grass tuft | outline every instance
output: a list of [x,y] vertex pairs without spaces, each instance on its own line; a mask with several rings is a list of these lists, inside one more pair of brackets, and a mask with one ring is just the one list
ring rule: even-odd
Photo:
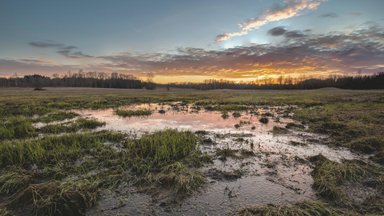
[[206,181],[205,177],[203,177],[199,172],[194,172],[187,168],[184,164],[179,162],[174,163],[169,165],[163,168],[161,172],[154,176],[150,175],[151,177],[150,181],[155,182],[163,187],[170,187],[179,194],[189,194],[203,185]]
[[35,128],[34,128],[30,119],[26,117],[20,116],[12,116],[1,120],[0,125],[0,140],[11,139],[16,139],[32,137],[36,135]]
[[375,152],[380,151],[384,149],[384,138],[382,137],[363,137],[350,142],[350,148],[356,151],[365,153],[370,154]]
[[199,139],[194,133],[187,131],[180,131],[169,129],[168,130],[160,131],[150,134],[143,135],[140,139],[129,140],[125,145],[127,152],[127,158],[132,164],[134,171],[142,174],[158,170],[162,167],[183,159],[195,152],[199,150],[197,147]]
[[85,179],[80,181],[67,181],[62,183],[55,181],[31,185],[27,188],[14,196],[11,201],[7,206],[14,207],[27,205],[31,205],[35,215],[50,215],[48,216],[58,215],[62,216],[69,215],[85,215],[85,211],[96,203],[98,194],[98,186],[99,182],[96,180],[89,180]]
[[130,110],[119,109],[115,110],[115,113],[119,116],[125,117],[140,116],[148,116],[152,114],[152,111],[147,109],[137,110]]
[[331,161],[322,156],[316,156],[309,159],[317,165],[312,172],[312,174],[314,181],[313,187],[321,197],[326,198],[335,202],[339,203],[347,200],[346,199],[345,194],[339,186],[347,182],[356,182],[369,175],[368,171],[356,161],[346,161],[342,163],[339,163]]
[[106,123],[93,118],[80,118],[73,122],[62,123],[58,124],[50,124],[43,127],[39,129],[40,132],[45,133],[50,133],[54,134],[65,133],[77,132],[78,130],[85,129],[95,129],[98,127],[104,126]]
[[32,175],[26,171],[16,167],[14,167],[7,170],[2,171],[1,175],[0,176],[0,194],[12,194],[16,192],[26,188],[32,181]]
[[63,121],[68,119],[72,119],[80,115],[76,114],[78,113],[62,111],[58,111],[56,112],[48,113],[48,114],[43,116],[38,119],[38,121],[46,123],[48,123],[56,121]]
[[290,206],[277,206],[273,205],[265,206],[261,207],[247,208],[240,210],[238,215],[243,216],[266,216],[264,215],[271,216],[336,216],[341,215],[336,211],[331,208],[320,202],[310,201],[305,201],[307,202],[298,203],[294,205]]

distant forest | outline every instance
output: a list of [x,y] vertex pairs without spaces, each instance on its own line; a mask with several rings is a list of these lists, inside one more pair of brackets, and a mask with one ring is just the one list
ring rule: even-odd
[[109,74],[101,72],[86,72],[88,73],[78,72],[80,73],[67,74],[62,77],[55,75],[53,77],[43,76],[35,74],[22,77],[0,78],[0,87],[32,87],[37,89],[41,89],[44,87],[83,87],[106,88],[126,88],[139,89],[150,86],[147,83],[142,81],[131,75],[122,74],[114,73]]
[[185,88],[205,90],[216,89],[315,89],[329,87],[333,87],[345,89],[384,89],[384,71],[374,75],[364,76],[355,76],[331,77],[324,79],[301,79],[285,78],[281,77],[274,80],[270,79],[260,82],[237,83],[232,81],[222,80],[207,80],[202,83],[182,83],[160,84],[155,84],[150,77],[147,81],[143,81],[131,75],[112,73],[111,74],[95,72],[88,72],[86,73],[80,72],[78,73],[68,74],[61,77],[57,75],[50,77],[38,75],[29,75],[21,77],[0,78],[0,87],[32,87],[36,89],[42,89],[45,87],[83,87],[108,88],[155,89],[156,87],[177,88]]
[[292,78],[286,77],[288,78],[281,77],[275,80],[269,79],[263,81],[265,82],[259,82],[237,83],[232,81],[224,80],[207,80],[203,83],[177,83],[169,84],[170,87],[185,88],[200,89],[204,90],[213,89],[315,89],[328,87],[332,87],[344,89],[384,89],[384,72],[381,72],[374,75],[358,76],[335,76],[324,79],[314,79]]

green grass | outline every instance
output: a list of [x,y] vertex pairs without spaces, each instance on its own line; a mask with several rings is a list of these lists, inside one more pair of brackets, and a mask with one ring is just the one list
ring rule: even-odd
[[351,149],[356,151],[361,152],[368,154],[370,154],[384,150],[384,136],[379,136],[375,137],[365,137],[359,138],[350,142],[349,145]]
[[0,177],[0,194],[12,194],[17,192],[27,187],[32,181],[32,174],[20,168],[15,167],[11,167],[11,168],[2,171]]
[[213,106],[212,105],[212,104],[197,103],[197,105],[204,105],[206,110],[212,110],[225,112],[232,111],[242,111],[249,110],[250,108],[249,106],[237,104],[221,104]]
[[[384,121],[384,91],[359,91],[327,89],[303,91],[299,90],[285,91],[253,91],[217,90],[211,91],[179,90],[163,91],[159,89],[155,91],[135,90],[101,89],[49,88],[45,91],[18,88],[0,90],[0,182],[2,193],[16,198],[24,194],[31,195],[31,188],[39,192],[42,196],[34,201],[20,202],[32,206],[35,213],[60,215],[52,206],[68,206],[80,212],[94,204],[95,191],[86,189],[88,184],[79,182],[86,182],[88,173],[93,171],[97,181],[96,188],[112,187],[127,181],[141,182],[148,187],[165,187],[180,193],[189,193],[202,185],[205,179],[194,168],[212,160],[196,148],[198,141],[186,132],[164,131],[154,135],[146,135],[142,138],[126,140],[118,151],[106,142],[119,143],[125,139],[125,135],[108,132],[91,133],[87,132],[78,133],[79,128],[95,128],[95,122],[83,122],[59,124],[58,128],[45,129],[54,133],[69,132],[58,137],[45,134],[42,138],[37,136],[38,131],[32,126],[32,122],[51,122],[72,119],[73,115],[67,110],[76,109],[96,109],[109,108],[118,109],[122,106],[132,104],[154,102],[164,103],[181,101],[195,104],[225,113],[231,111],[236,113],[259,105],[296,105],[300,108],[293,110],[295,120],[300,121],[309,126],[311,131],[329,135],[333,145],[346,147],[358,152],[375,154],[369,159],[384,165],[384,151],[382,146]],[[341,188],[347,184],[365,184],[369,180],[374,183],[375,190],[383,191],[382,172],[375,167],[354,161],[338,163],[325,160],[321,163],[316,163],[312,174],[315,182],[314,187],[321,197],[331,204],[350,205]],[[286,214],[299,215],[306,212],[315,215],[322,208],[295,205],[286,207],[274,207],[267,211],[274,215],[278,209],[285,209]],[[382,198],[376,197],[363,203],[375,203],[369,207],[357,206],[367,213],[379,213]],[[37,187],[38,183],[48,186],[50,182],[57,182],[51,186],[54,190],[45,190],[46,186]],[[78,177],[79,181],[68,183],[65,187],[66,178]],[[8,206],[0,210],[0,215],[15,208],[21,208]],[[68,214],[77,214],[64,209],[57,209]],[[336,204],[328,197],[335,197],[339,200]],[[77,203],[87,203],[77,207],[71,200]],[[69,199],[65,199],[59,194],[67,194]],[[77,199],[79,194],[86,199]]]
[[193,153],[198,151],[198,144],[199,138],[194,133],[187,131],[180,131],[170,129],[162,131],[156,132],[152,134],[147,134],[138,139],[129,140],[125,145],[128,153],[127,160],[131,161],[134,171],[141,174],[160,169],[160,168],[185,158]]
[[105,122],[98,121],[97,119],[91,118],[80,118],[75,121],[56,124],[49,124],[40,128],[39,127],[39,132],[44,133],[53,133],[51,134],[66,133],[75,132],[80,130],[83,129],[95,129],[98,127],[104,126]]
[[229,117],[229,115],[227,111],[223,111],[221,115],[222,118],[224,119],[228,119]]
[[59,111],[55,112],[49,113],[38,118],[37,121],[45,123],[48,123],[58,121],[63,121],[68,119],[72,119],[80,115],[76,114],[78,113],[63,111]]
[[243,209],[237,214],[243,216],[335,216],[344,215],[339,213],[335,210],[329,207],[325,203],[310,201],[305,201],[307,202],[298,203],[294,205],[290,206],[273,206],[275,205],[268,206],[249,208]]
[[87,154],[91,154],[102,158],[102,154],[108,151],[111,151],[110,147],[103,144],[106,141],[113,141],[121,139],[121,135],[115,135],[114,133],[106,132],[102,132],[98,133],[81,133],[67,134],[60,136],[48,136],[38,139],[34,139],[11,141],[5,141],[0,144],[0,167],[4,168],[8,166],[13,166],[24,167],[28,165],[35,164],[39,166],[45,166],[48,164],[56,164],[61,162],[72,161]]
[[[331,161],[320,154],[309,159],[315,166],[311,174],[314,180],[313,187],[319,196],[329,203],[336,207],[353,209],[354,214],[361,215],[381,215],[384,209],[384,199],[383,195],[384,189],[384,172],[383,167],[355,160],[345,161],[339,163]],[[371,191],[369,196],[366,197],[361,201],[359,197],[356,201],[355,193],[366,193],[366,191]],[[361,191],[350,193],[349,190],[354,191]],[[376,192],[372,192],[373,189]]]
[[171,188],[179,194],[189,194],[196,190],[206,183],[206,178],[202,176],[199,172],[192,171],[182,163],[178,162],[174,163],[164,167],[160,173],[152,175],[147,175],[146,180],[150,182],[160,185],[162,187],[166,187]]
[[119,109],[115,110],[115,113],[119,116],[125,117],[140,116],[148,116],[152,114],[152,111],[147,109],[137,110],[130,110]]
[[361,183],[365,179],[369,177],[372,178],[382,178],[384,175],[375,168],[369,165],[362,162],[353,160],[351,161],[345,161],[341,163],[334,162],[327,159],[321,155],[313,157],[309,160],[316,165],[313,171],[312,170],[312,175],[314,180],[313,187],[321,197],[326,198],[326,199],[338,204],[345,204],[349,202],[344,190],[341,186],[347,183]]
[[1,119],[1,116],[0,118],[1,122],[0,123],[0,142],[1,140],[10,139],[16,139],[32,137],[36,135],[36,133],[35,129],[32,124],[32,122],[29,118],[22,116],[9,116],[9,117]]
[[[74,133],[57,136],[46,136],[41,138],[12,141],[4,141],[0,143],[0,166],[1,170],[0,177],[0,194],[7,196],[7,209],[13,209],[28,206],[33,210],[33,214],[38,215],[84,215],[86,209],[95,204],[98,192],[101,188],[112,186],[111,174],[117,172],[120,177],[123,171],[122,166],[123,159],[122,153],[115,151],[110,145],[104,144],[107,142],[121,142],[125,135],[111,132],[103,132],[85,133]],[[92,171],[96,173],[89,178],[88,173]]]
[[[4,141],[0,143],[0,167],[2,171],[0,175],[0,193],[9,196],[10,203],[7,207],[11,209],[16,208],[18,203],[32,207],[35,214],[40,215],[83,215],[84,211],[95,203],[99,189],[115,187],[128,181],[138,182],[142,187],[158,187],[167,188],[177,194],[189,194],[205,183],[205,178],[193,168],[201,166],[204,161],[210,161],[207,157],[201,153],[198,147],[199,139],[194,133],[188,131],[166,130],[144,135],[138,139],[131,139],[121,142],[126,139],[124,134],[103,131],[90,133],[71,133],[58,136],[46,136],[34,139],[27,139],[12,141]],[[121,143],[121,151],[116,151],[108,142]],[[89,177],[96,180],[98,184],[88,184]],[[76,176],[76,181],[67,182],[72,176]],[[88,177],[90,172],[96,172]],[[96,187],[88,188],[93,185]]]
[[331,101],[324,105],[300,109],[296,111],[296,118],[309,125],[312,131],[325,134],[330,135],[332,141],[331,144],[333,145],[346,147],[358,152],[365,153],[373,153],[380,154],[384,148],[382,131],[384,131],[384,125],[381,123],[384,119],[384,114],[382,111],[384,108],[383,98],[374,95],[362,97],[352,95],[337,101]]
[[56,181],[52,181],[44,183],[31,185],[23,191],[11,199],[7,206],[12,207],[21,207],[25,205],[31,205],[35,215],[47,215],[51,216],[58,215],[62,216],[71,215],[85,215],[85,211],[96,203],[98,195],[98,186],[99,182],[96,180],[80,180],[78,181],[66,181],[61,183]]

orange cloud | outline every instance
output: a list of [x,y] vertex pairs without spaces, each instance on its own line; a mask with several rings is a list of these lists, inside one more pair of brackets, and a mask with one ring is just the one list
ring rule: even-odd
[[278,21],[290,18],[299,15],[300,12],[307,9],[310,10],[316,10],[323,0],[285,0],[285,5],[282,7],[273,10],[269,10],[259,17],[251,19],[245,22],[240,24],[240,31],[236,32],[227,33],[221,34],[216,37],[216,41],[223,41],[231,39],[233,37],[245,35],[251,31],[257,29],[266,24],[271,22]]

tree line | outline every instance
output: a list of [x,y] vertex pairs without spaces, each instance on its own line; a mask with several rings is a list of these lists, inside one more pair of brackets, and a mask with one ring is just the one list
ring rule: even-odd
[[44,76],[36,74],[32,75],[27,75],[23,77],[18,77],[0,78],[0,87],[32,87],[38,89],[45,87],[83,87],[106,88],[127,88],[138,89],[148,87],[152,83],[144,82],[131,75],[122,74],[116,73],[90,72],[85,73],[81,71],[77,73],[69,73],[61,77],[56,74],[52,77]]
[[300,78],[280,77],[274,80],[270,78],[262,81],[246,82],[237,83],[232,81],[224,80],[217,80],[213,79],[207,80],[202,83],[176,83],[168,84],[169,87],[184,88],[199,89],[203,90],[216,89],[315,89],[328,87],[332,87],[344,89],[384,89],[384,72],[381,72],[373,75],[359,76],[342,76],[344,77],[334,76],[323,79],[317,79],[313,78],[307,79]]
[[269,78],[252,82],[242,82],[238,83],[226,80],[217,80],[213,79],[207,80],[201,83],[189,83],[191,82],[164,84],[157,84],[153,82],[153,76],[152,72],[147,80],[143,81],[131,75],[117,73],[89,72],[84,72],[80,70],[78,73],[70,73],[60,76],[56,74],[51,77],[34,74],[35,75],[27,75],[23,77],[18,77],[0,78],[0,87],[32,87],[36,89],[41,89],[44,87],[83,87],[106,88],[126,88],[139,89],[143,88],[150,89],[154,89],[158,86],[169,88],[185,88],[205,90],[214,89],[315,89],[329,87],[333,87],[345,89],[384,89],[384,71],[373,75],[359,76],[344,76],[342,77],[334,76],[322,79],[309,78],[311,79],[300,78],[280,77],[276,79]]

